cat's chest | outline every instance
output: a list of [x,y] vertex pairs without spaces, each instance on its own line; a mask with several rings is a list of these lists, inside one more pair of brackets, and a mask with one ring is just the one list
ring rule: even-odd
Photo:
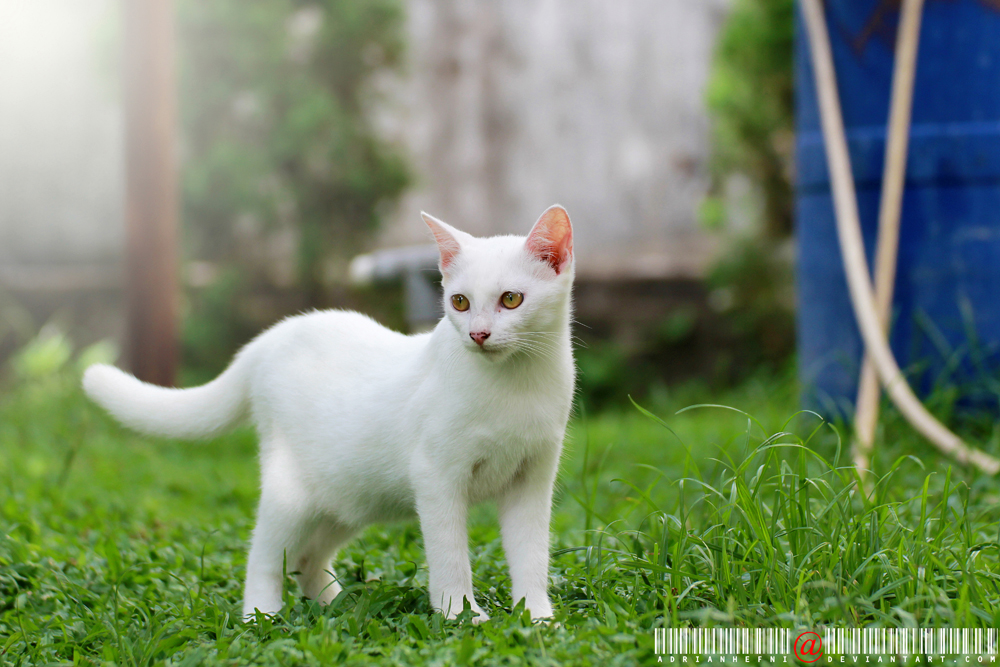
[[448,390],[435,393],[433,413],[426,426],[422,440],[428,460],[434,468],[447,470],[467,484],[474,501],[493,497],[504,489],[534,460],[538,460],[541,454],[561,446],[572,398],[572,362],[564,374],[558,368],[539,377],[496,374],[491,377],[476,376],[466,382],[442,383]]
[[509,387],[498,383],[484,387],[480,392],[470,392],[458,412],[462,414],[459,430],[465,434],[469,445],[481,449],[484,455],[499,447],[529,450],[543,443],[560,438],[568,417],[571,390],[560,391],[555,388],[548,390],[535,388]]
[[465,427],[458,430],[450,440],[452,460],[468,480],[473,501],[492,497],[508,486],[534,460],[547,450],[560,447],[565,428],[566,410],[550,397],[546,400],[524,396],[519,398],[497,401],[484,401],[478,410],[468,413]]
[[520,477],[524,475],[534,459],[533,455],[524,452],[510,451],[495,451],[474,461],[469,469],[465,471],[467,482],[466,486],[470,501],[476,503],[486,500],[495,498],[500,495],[507,489]]

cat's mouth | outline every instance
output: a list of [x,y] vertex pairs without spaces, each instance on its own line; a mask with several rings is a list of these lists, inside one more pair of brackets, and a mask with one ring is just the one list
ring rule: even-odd
[[497,359],[506,355],[510,350],[509,345],[503,344],[495,344],[491,346],[485,346],[474,345],[469,348],[473,353],[481,354],[484,358]]

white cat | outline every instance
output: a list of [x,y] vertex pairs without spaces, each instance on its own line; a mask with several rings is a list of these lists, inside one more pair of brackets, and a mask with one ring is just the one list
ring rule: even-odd
[[475,238],[423,213],[439,247],[446,315],[431,333],[409,336],[396,333],[355,312],[323,311],[288,318],[248,343],[221,376],[200,388],[174,389],[152,386],[106,364],[89,367],[82,382],[88,395],[124,424],[144,433],[177,438],[202,438],[221,432],[249,413],[260,435],[261,497],[248,558],[243,613],[250,618],[256,610],[273,614],[282,608],[282,566],[296,572],[304,595],[327,604],[342,590],[331,571],[332,555],[367,524],[418,516],[425,543],[432,606],[453,619],[466,599],[480,622],[488,618],[474,598],[468,550],[467,513],[471,504],[493,499],[497,502],[503,543],[510,569],[514,602],[523,598],[534,619],[553,615],[547,592],[550,508],[560,452],[571,407],[575,373],[570,337],[571,294],[574,272],[571,223],[565,209],[554,205],[541,216],[527,237]]

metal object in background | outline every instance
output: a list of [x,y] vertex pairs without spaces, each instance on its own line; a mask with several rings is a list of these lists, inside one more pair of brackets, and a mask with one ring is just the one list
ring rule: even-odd
[[383,250],[355,257],[350,264],[349,274],[352,284],[360,286],[402,278],[404,282],[406,315],[410,333],[425,331],[434,327],[442,315],[441,298],[437,285],[440,278],[438,267],[439,252],[435,243]]
[[140,379],[167,387],[174,383],[178,357],[177,336],[178,292],[177,241],[177,180],[174,150],[177,119],[173,3],[169,0],[128,0],[123,3],[126,142],[126,251],[127,359],[131,370]]

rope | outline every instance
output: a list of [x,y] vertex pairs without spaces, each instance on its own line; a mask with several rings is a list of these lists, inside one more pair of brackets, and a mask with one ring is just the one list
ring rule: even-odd
[[[879,215],[874,281],[876,306],[882,331],[887,332],[891,310],[896,272],[901,212],[903,196],[913,93],[922,11],[924,0],[904,0],[896,47],[888,131]],[[862,367],[856,404],[854,456],[855,467],[863,479],[867,479],[880,407],[880,388],[872,359],[866,350]]]

